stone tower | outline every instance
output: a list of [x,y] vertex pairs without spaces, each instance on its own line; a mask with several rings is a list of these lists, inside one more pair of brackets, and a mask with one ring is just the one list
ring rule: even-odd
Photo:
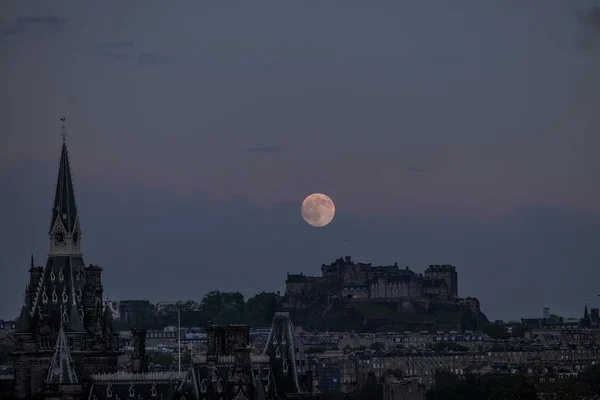
[[458,297],[458,275],[455,266],[447,264],[442,265],[430,265],[425,271],[425,277],[432,279],[442,279],[445,281],[448,288],[448,294],[450,298],[454,298]]
[[132,329],[133,345],[133,353],[131,357],[132,368],[132,372],[136,373],[140,373],[147,372],[147,367],[146,365],[147,361],[146,356],[146,329],[141,329],[135,328]]
[[61,346],[62,352],[72,354],[72,370],[81,381],[87,380],[93,373],[115,371],[118,352],[118,342],[109,319],[103,317],[102,300],[101,268],[97,266],[85,267],[81,250],[82,238],[78,209],[76,204],[66,143],[63,138],[56,188],[49,231],[49,253],[45,267],[35,266],[32,257],[30,269],[30,278],[25,291],[25,303],[22,308],[14,336],[15,398],[41,398],[48,387],[47,378],[57,346]]

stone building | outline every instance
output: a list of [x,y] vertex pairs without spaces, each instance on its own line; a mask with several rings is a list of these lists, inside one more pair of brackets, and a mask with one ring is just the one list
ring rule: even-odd
[[294,327],[291,321],[289,312],[285,311],[279,311],[275,313],[273,321],[264,350],[262,354],[269,357],[274,378],[277,384],[277,395],[281,398],[287,398],[292,394],[301,394],[305,397],[314,394],[314,398],[318,398],[317,391],[313,383],[313,373],[305,355],[303,343],[299,340]]
[[440,279],[444,281],[448,290],[447,296],[451,298],[455,298],[458,297],[458,277],[455,266],[450,265],[447,264],[443,265],[430,265],[425,271],[425,277],[431,280],[436,280]]
[[[266,344],[263,354],[258,355],[250,353],[250,328],[244,325],[211,326],[207,328],[207,351],[193,356],[191,365],[182,366],[181,372],[147,372],[145,351],[146,329],[133,329],[133,354],[131,358],[132,372],[93,374],[88,398],[95,400],[137,398],[143,399],[186,400],[259,400],[300,398],[319,399],[319,393],[306,384],[312,382],[309,368],[305,367],[303,350],[296,337],[287,313],[278,313],[275,317],[269,336],[271,345]],[[273,347],[276,338],[278,345]]]
[[14,394],[16,398],[45,398],[60,394],[56,391],[64,390],[70,396],[76,396],[78,382],[90,379],[92,374],[115,371],[118,353],[118,335],[112,330],[112,313],[106,313],[102,306],[103,290],[101,280],[102,267],[94,265],[85,266],[82,253],[82,231],[73,186],[66,143],[63,141],[50,226],[48,233],[50,248],[45,266],[35,266],[32,258],[29,272],[30,276],[25,293],[25,303],[22,308],[13,337],[14,343]]
[[49,233],[50,249],[45,266],[35,266],[32,256],[24,304],[14,327],[13,342],[14,375],[11,380],[2,379],[0,398],[35,399],[102,399],[229,400],[259,400],[291,398],[316,399],[319,395],[312,385],[312,372],[306,362],[303,349],[287,312],[278,312],[275,317],[262,355],[250,355],[249,330],[247,326],[213,326],[208,328],[208,352],[197,356],[191,365],[182,366],[181,370],[168,372],[148,372],[146,361],[146,329],[133,329],[133,354],[131,358],[132,371],[117,371],[117,359],[120,354],[118,335],[113,328],[113,309],[103,302],[102,268],[96,265],[85,266],[82,253],[82,230],[75,198],[66,143],[63,142]]
[[111,373],[98,373],[92,375],[89,390],[81,397],[93,400],[112,399],[149,399],[153,398],[166,400],[181,399],[197,399],[193,376],[188,368],[182,371],[164,372],[148,372],[146,352],[146,329],[133,329],[133,352],[131,356],[132,371],[122,371]]
[[2,320],[0,320],[0,342],[2,342],[6,339],[7,339],[11,338],[16,328],[16,321],[12,320],[8,321]]
[[431,265],[426,269],[424,274],[417,274],[408,267],[399,268],[397,264],[386,266],[373,266],[369,263],[353,263],[351,256],[341,257],[330,264],[321,266],[321,276],[307,276],[303,274],[287,274],[285,298],[288,304],[302,307],[302,299],[307,299],[318,294],[326,294],[331,293],[345,299],[353,299],[358,300],[373,299],[377,301],[384,299],[394,300],[425,301],[431,300],[440,301],[450,301],[458,304],[458,279],[456,268],[451,265]]

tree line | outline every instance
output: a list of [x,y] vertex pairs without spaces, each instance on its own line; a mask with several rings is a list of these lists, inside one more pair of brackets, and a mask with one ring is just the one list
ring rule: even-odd
[[130,328],[134,326],[149,329],[161,329],[166,326],[177,325],[177,313],[180,313],[181,326],[190,327],[204,327],[211,324],[247,324],[252,327],[270,326],[275,312],[280,302],[280,297],[277,293],[262,292],[245,301],[244,296],[239,292],[223,292],[215,290],[206,294],[201,301],[183,301],[173,304],[166,305],[160,312],[149,310],[137,316],[135,322],[127,324],[123,321],[115,321],[115,327],[120,330]]

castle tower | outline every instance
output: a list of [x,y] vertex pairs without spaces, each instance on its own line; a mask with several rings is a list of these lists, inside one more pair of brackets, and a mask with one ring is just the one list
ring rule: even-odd
[[245,349],[248,347],[250,340],[250,328],[245,325],[229,325],[225,326],[221,325],[213,325],[207,328],[208,344],[208,355],[233,355],[237,349]]
[[[97,304],[98,293],[101,299],[101,290],[100,274],[87,274],[81,250],[82,234],[73,186],[67,146],[63,136],[59,166],[49,231],[49,252],[45,267],[36,267],[31,258],[29,283],[26,287],[25,302],[17,324],[18,328],[14,335],[15,398],[40,397],[47,387],[46,372],[51,363],[55,348],[64,336],[73,355],[73,364],[79,378],[86,380],[92,372],[111,371],[116,366],[118,341],[111,339],[112,332],[94,332],[92,326],[102,326],[101,307],[96,316],[92,311],[101,306],[101,301]],[[85,317],[89,311],[93,320]]]

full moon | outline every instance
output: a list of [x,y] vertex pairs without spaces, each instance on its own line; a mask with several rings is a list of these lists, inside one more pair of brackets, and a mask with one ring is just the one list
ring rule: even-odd
[[332,200],[326,195],[318,193],[314,193],[305,198],[301,207],[301,213],[304,220],[310,225],[317,227],[323,227],[329,224],[333,219],[335,215],[335,206]]

